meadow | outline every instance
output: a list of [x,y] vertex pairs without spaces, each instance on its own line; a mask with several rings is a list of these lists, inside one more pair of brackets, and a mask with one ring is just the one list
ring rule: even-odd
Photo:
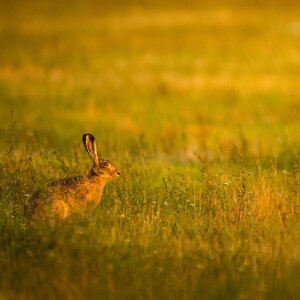
[[[207,4],[195,1],[179,2],[128,1],[72,2],[66,1],[16,1],[10,4],[1,0],[0,19],[0,287],[0,299],[300,299],[300,51],[300,8],[296,1],[266,1],[263,5],[258,1],[213,1]],[[57,179],[88,173],[91,162],[82,145],[81,136],[87,132],[94,133],[102,156],[116,164],[121,172],[120,178],[106,185],[102,201],[94,211],[74,215],[56,225],[31,221],[24,213],[23,207],[34,191]]]

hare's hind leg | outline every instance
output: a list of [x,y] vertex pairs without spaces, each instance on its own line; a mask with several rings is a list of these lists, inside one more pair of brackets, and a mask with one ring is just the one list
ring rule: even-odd
[[53,216],[57,219],[61,219],[61,220],[66,218],[70,213],[70,207],[62,200],[54,200],[52,204],[52,212]]

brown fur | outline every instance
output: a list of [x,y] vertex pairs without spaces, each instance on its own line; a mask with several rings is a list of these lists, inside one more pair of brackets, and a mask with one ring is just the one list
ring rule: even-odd
[[44,219],[50,217],[56,219],[64,219],[69,216],[72,212],[78,211],[88,207],[95,208],[100,202],[104,186],[108,178],[115,179],[119,177],[119,173],[116,167],[108,161],[103,159],[98,158],[97,148],[95,140],[93,136],[89,134],[83,134],[83,142],[87,151],[94,160],[92,168],[87,176],[70,178],[63,179],[48,185],[44,191],[39,191],[33,195],[28,204],[26,209],[30,214]]

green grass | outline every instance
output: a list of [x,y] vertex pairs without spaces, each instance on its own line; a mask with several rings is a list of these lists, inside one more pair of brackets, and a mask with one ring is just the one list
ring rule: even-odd
[[[139,5],[133,0],[126,2],[85,3],[20,1],[13,6],[1,2],[0,19],[0,241],[0,299],[296,299],[300,297],[300,221],[300,106],[299,5],[294,1],[284,5],[280,1],[254,2],[212,1],[208,6],[191,0],[185,5],[167,1],[163,3],[144,1]],[[122,175],[117,181],[108,183],[100,206],[85,215],[78,214],[55,226],[31,222],[23,213],[23,206],[35,189],[57,179],[87,173],[91,163],[82,145],[81,135],[86,132],[94,133],[102,155],[118,166]]]

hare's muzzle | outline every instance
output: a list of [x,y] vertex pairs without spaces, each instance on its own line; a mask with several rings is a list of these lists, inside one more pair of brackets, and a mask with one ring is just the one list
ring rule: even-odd
[[118,170],[114,165],[110,164],[109,166],[110,170],[110,177],[113,179],[117,179],[120,175],[120,171],[118,171]]

